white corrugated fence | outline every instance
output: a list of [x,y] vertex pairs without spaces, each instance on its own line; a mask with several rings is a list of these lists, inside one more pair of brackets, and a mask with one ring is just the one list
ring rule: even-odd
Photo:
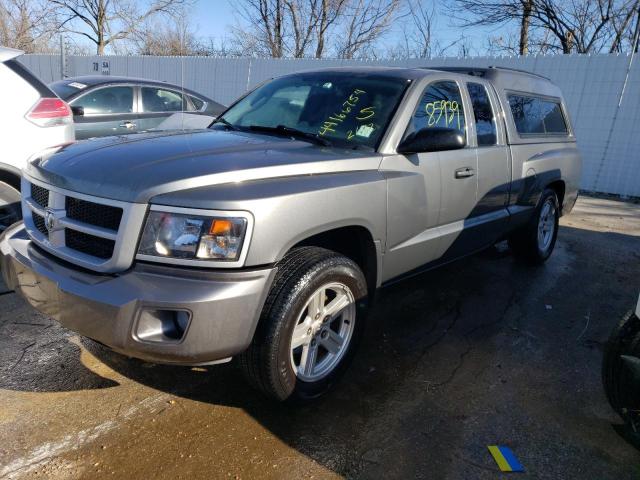
[[[632,65],[622,100],[620,98],[629,63],[629,55],[563,55],[518,57],[448,58],[420,60],[364,62],[358,61],[302,59],[235,59],[204,57],[101,56],[71,56],[66,58],[66,72],[68,76],[95,74],[120,75],[147,78],[181,84],[225,104],[229,103],[253,86],[271,77],[298,71],[332,66],[351,65],[434,66],[501,66],[526,70],[548,77],[561,88],[565,95],[584,160],[581,186],[583,190],[640,197],[640,58],[636,58]],[[47,83],[61,78],[61,63],[59,55],[25,55],[19,59]]]

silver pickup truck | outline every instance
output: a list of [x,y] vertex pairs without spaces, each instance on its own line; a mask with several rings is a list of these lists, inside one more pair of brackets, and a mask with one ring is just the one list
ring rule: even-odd
[[0,241],[2,271],[6,284],[22,294],[31,305],[73,330],[126,355],[160,363],[203,365],[223,362],[235,357],[252,384],[275,399],[309,400],[325,392],[343,372],[362,333],[373,294],[378,287],[483,249],[507,238],[515,254],[534,265],[546,261],[555,247],[559,216],[570,211],[576,201],[581,161],[561,91],[545,78],[528,73],[496,68],[466,70],[383,68],[341,68],[293,74],[266,82],[237,101],[206,130],[107,137],[40,153],[23,172],[22,195],[24,223],[10,227]]

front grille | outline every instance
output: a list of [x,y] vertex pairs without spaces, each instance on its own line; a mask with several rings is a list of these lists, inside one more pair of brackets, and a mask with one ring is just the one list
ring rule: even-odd
[[108,205],[100,204],[71,197],[66,197],[65,202],[65,208],[67,217],[81,222],[115,231],[118,231],[123,212],[121,208]]
[[40,215],[34,212],[32,214],[34,223],[37,229],[44,235],[48,235],[48,231],[45,224],[44,218]]
[[31,184],[31,196],[32,200],[42,207],[47,207],[49,199],[49,190],[34,184]]
[[47,184],[38,185],[30,182],[26,177],[23,192],[27,192],[24,204],[24,222],[30,237],[33,242],[51,254],[78,266],[100,272],[110,272],[121,271],[129,267],[135,258],[135,246],[146,211],[146,205],[131,203],[86,195],[82,195]]
[[65,242],[67,247],[80,252],[96,257],[104,259],[108,259],[112,257],[114,251],[115,243],[113,240],[106,239],[67,228],[65,231]]

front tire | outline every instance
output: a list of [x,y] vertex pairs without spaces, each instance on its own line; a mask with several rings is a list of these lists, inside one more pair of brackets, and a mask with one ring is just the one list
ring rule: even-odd
[[533,265],[539,265],[545,262],[550,256],[554,249],[557,237],[559,222],[559,204],[557,196],[554,190],[548,188],[543,191],[537,207],[534,214],[529,222],[521,229],[513,234],[509,239],[509,245],[516,256]]
[[250,383],[271,398],[278,400],[308,401],[320,396],[332,387],[344,372],[354,354],[355,348],[362,334],[368,302],[367,287],[363,273],[355,262],[337,253],[317,247],[301,247],[293,250],[280,262],[274,283],[267,298],[251,346],[239,357],[239,364]]

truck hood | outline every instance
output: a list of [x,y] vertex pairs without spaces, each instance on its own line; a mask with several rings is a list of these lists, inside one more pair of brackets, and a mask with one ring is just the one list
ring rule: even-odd
[[29,164],[26,171],[28,176],[71,191],[117,200],[144,203],[156,195],[211,185],[256,180],[276,177],[377,169],[381,158],[379,154],[359,150],[328,148],[288,138],[233,131],[211,130],[200,130],[185,132],[159,132],[107,137],[74,143],[51,153],[40,155]]

